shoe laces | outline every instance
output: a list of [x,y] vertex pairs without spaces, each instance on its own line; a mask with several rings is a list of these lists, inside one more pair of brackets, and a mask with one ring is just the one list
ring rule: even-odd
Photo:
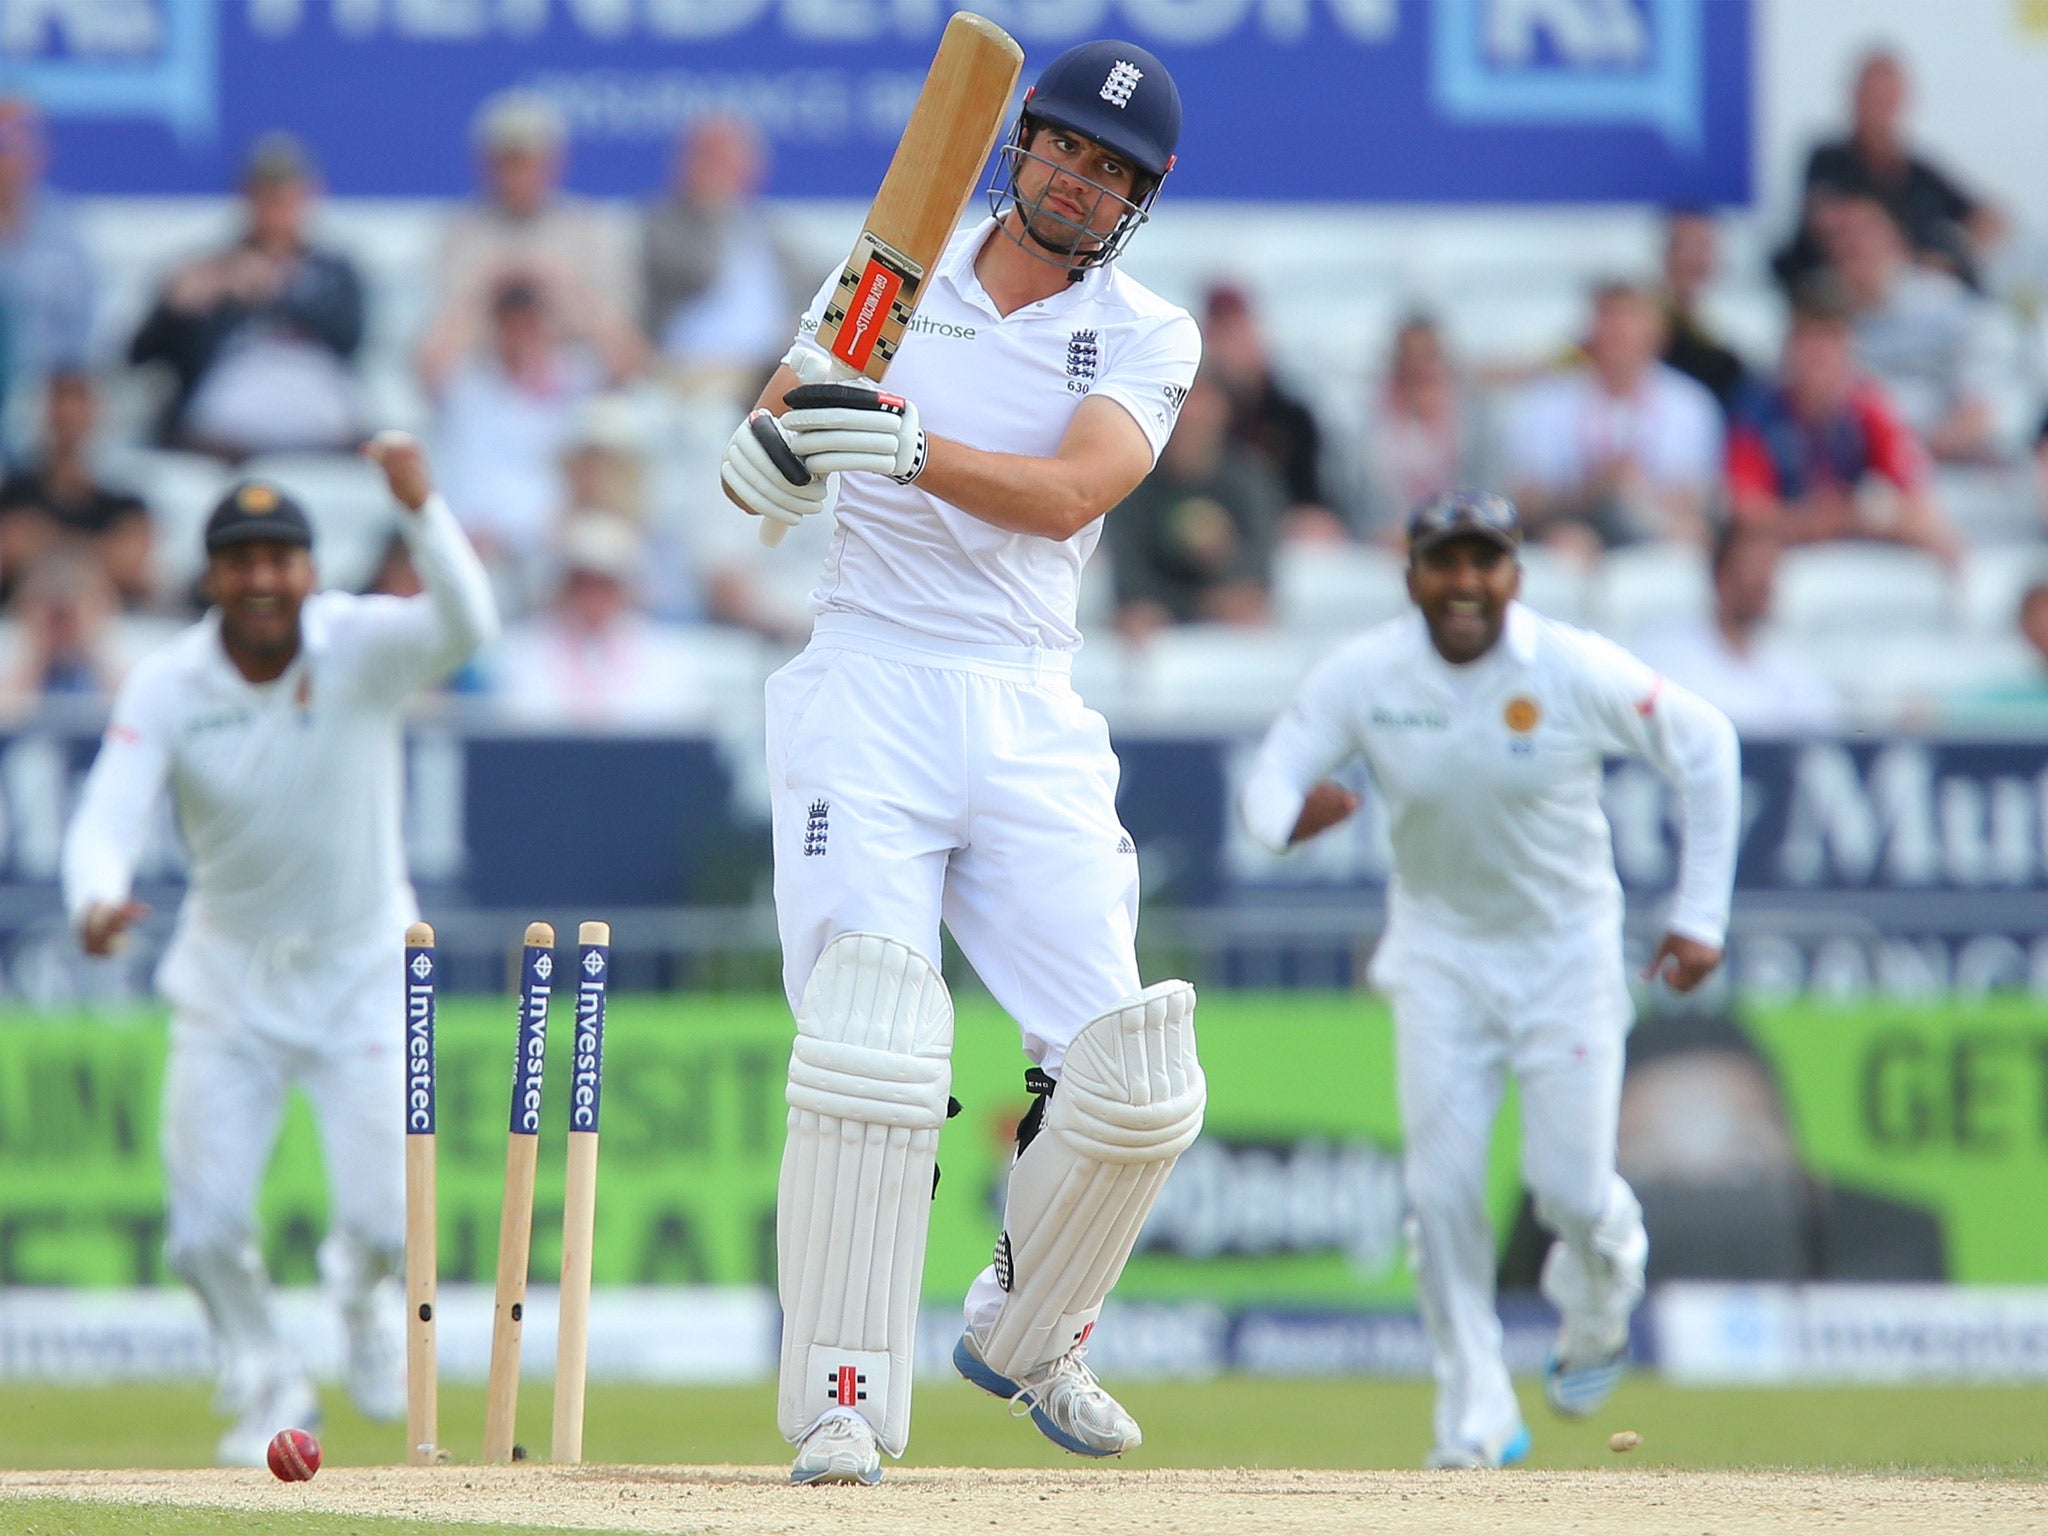
[[1080,1344],[1050,1363],[1035,1380],[1021,1384],[1011,1399],[1011,1417],[1026,1417],[1034,1408],[1042,1405],[1053,1396],[1056,1388],[1064,1382],[1083,1392],[1101,1392],[1100,1384],[1091,1369],[1085,1365],[1086,1344]]

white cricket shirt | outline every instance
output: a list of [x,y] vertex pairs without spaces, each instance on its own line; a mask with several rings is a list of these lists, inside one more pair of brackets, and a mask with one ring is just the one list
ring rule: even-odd
[[[975,275],[973,260],[997,226],[988,218],[952,237],[885,380],[885,388],[916,403],[926,432],[987,451],[1044,458],[1054,456],[1077,407],[1089,395],[1113,398],[1139,423],[1157,458],[1200,361],[1201,340],[1193,317],[1108,265],[1053,296],[1002,316]],[[838,529],[812,600],[813,612],[866,615],[949,641],[1073,650],[1081,644],[1076,613],[1082,569],[1101,537],[1101,518],[1064,541],[1004,531],[921,490],[870,473],[839,476]],[[813,337],[840,275],[833,271],[803,319],[801,345],[817,350]]]
[[75,925],[91,903],[127,900],[149,815],[167,783],[190,864],[189,887],[160,977],[168,984],[190,949],[207,946],[292,965],[378,941],[393,946],[417,910],[404,865],[401,825],[403,707],[409,696],[456,668],[497,630],[487,575],[438,496],[418,516],[400,520],[426,591],[414,599],[319,592],[301,610],[301,651],[278,680],[260,685],[245,680],[223,650],[215,610],[140,663],[118,692],[107,730],[66,837],[62,863],[65,904]]
[[1436,932],[1467,942],[1619,929],[1623,901],[1601,797],[1604,758],[1628,755],[1646,760],[1678,788],[1683,806],[1683,852],[1668,929],[1703,943],[1722,945],[1730,906],[1739,828],[1739,751],[1734,729],[1720,712],[1599,636],[1549,620],[1516,602],[1509,609],[1501,642],[1475,662],[1454,667],[1436,652],[1419,611],[1366,631],[1316,667],[1265,739],[1242,798],[1246,824],[1267,847],[1284,849],[1310,786],[1353,758],[1364,758],[1387,805],[1393,853],[1389,937]]

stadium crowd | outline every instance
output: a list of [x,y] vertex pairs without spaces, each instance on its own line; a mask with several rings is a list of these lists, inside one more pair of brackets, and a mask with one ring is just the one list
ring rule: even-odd
[[[1485,484],[1515,496],[1532,530],[1525,594],[1554,615],[1612,631],[1757,733],[2048,719],[2048,408],[1995,269],[2006,221],[1908,141],[1906,68],[1880,51],[1859,68],[1843,135],[1812,149],[1796,224],[1764,271],[1735,277],[1780,286],[1784,318],[1775,348],[1745,347],[1717,330],[1708,294],[1725,281],[1716,215],[1677,209],[1664,218],[1661,270],[1611,273],[1588,288],[1578,332],[1517,363],[1461,361],[1442,313],[1414,310],[1393,326],[1365,410],[1340,414],[1278,355],[1253,291],[1220,278],[1198,300],[1205,364],[1157,470],[1107,522],[1083,685],[1113,716],[1161,715],[1235,685],[1253,719],[1333,634],[1402,608],[1399,532],[1407,507],[1452,484]],[[423,427],[451,503],[484,558],[510,623],[501,643],[456,681],[525,723],[595,729],[703,722],[735,676],[800,642],[821,528],[767,557],[716,489],[716,448],[783,348],[817,278],[763,198],[763,145],[744,121],[700,119],[679,139],[670,182],[631,216],[568,193],[569,130],[546,98],[513,90],[486,101],[474,122],[477,194],[445,213],[427,309],[404,343]],[[384,296],[347,249],[348,211],[322,215],[314,151],[280,132],[247,149],[234,239],[170,267],[128,334],[108,337],[78,211],[50,186],[48,139],[33,103],[0,101],[0,359],[11,450],[0,494],[0,706],[17,713],[54,697],[102,697],[137,652],[196,610],[197,519],[235,476],[274,476],[319,517],[324,575],[337,584],[406,592],[415,581],[359,443],[382,424],[363,377]]]

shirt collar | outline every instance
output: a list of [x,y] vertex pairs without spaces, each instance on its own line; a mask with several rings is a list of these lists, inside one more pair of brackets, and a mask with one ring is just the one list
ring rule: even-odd
[[1061,292],[1023,307],[1008,316],[1003,316],[980,282],[974,263],[989,238],[997,233],[997,219],[985,216],[942,258],[936,273],[950,284],[962,300],[1001,322],[1035,315],[1056,314],[1093,296],[1106,281],[1114,263],[1089,268],[1080,281],[1069,283]]

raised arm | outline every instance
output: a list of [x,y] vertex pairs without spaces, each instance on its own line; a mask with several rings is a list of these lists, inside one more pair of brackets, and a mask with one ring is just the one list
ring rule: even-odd
[[444,500],[436,493],[423,449],[409,434],[386,431],[364,450],[384,471],[390,491],[403,510],[399,523],[425,590],[418,597],[365,600],[352,626],[379,687],[389,692],[408,693],[454,671],[499,633],[499,620],[487,574]]

